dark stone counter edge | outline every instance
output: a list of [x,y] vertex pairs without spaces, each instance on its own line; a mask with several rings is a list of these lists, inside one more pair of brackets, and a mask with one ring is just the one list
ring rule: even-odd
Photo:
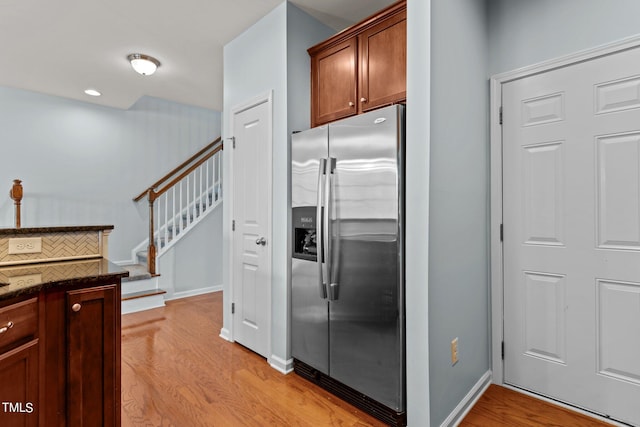
[[41,227],[17,228],[0,228],[0,235],[8,235],[31,234],[62,232],[74,232],[93,231],[114,230],[114,225],[88,225],[86,226],[63,226]]
[[[99,273],[82,276],[59,279],[27,286],[9,291],[3,293],[3,287],[9,284],[0,282],[0,302],[6,300],[21,296],[38,293],[42,290],[59,286],[67,286],[81,284],[89,286],[93,284],[100,283],[110,280],[129,276],[129,272],[121,267],[114,264],[107,260],[104,260],[112,271],[105,273]],[[35,267],[37,264],[33,264]]]

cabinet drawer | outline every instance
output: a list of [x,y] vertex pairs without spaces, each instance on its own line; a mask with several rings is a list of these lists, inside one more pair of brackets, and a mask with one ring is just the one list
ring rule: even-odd
[[0,350],[6,350],[15,344],[18,344],[26,340],[29,340],[36,336],[38,321],[38,309],[37,298],[31,298],[31,299],[23,301],[1,308],[0,309]]

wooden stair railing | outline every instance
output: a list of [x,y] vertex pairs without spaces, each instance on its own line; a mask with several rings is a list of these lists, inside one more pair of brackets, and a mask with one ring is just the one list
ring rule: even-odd
[[[221,138],[219,137],[163,177],[133,199],[136,202],[140,201],[146,194],[149,205],[149,244],[147,250],[148,271],[152,275],[156,275],[156,264],[157,248],[155,244],[155,222],[154,213],[156,200],[180,183],[186,178],[218,153],[223,150],[223,144]],[[169,226],[167,212],[165,212],[165,236]],[[195,210],[196,197],[195,192],[195,182],[194,185],[194,198],[192,201]],[[184,209],[181,205],[179,214],[182,216],[182,211]],[[200,175],[201,179],[200,183],[202,188],[202,175]],[[173,220],[175,226],[175,210]],[[180,199],[182,203],[182,194],[180,194]],[[172,202],[175,203],[175,194]],[[168,203],[166,198],[164,203]]]

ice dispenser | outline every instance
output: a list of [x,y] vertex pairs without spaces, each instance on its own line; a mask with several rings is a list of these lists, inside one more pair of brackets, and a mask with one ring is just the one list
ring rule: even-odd
[[305,206],[303,207],[297,207],[292,209],[293,239],[293,258],[315,261],[317,260],[316,233],[316,206]]

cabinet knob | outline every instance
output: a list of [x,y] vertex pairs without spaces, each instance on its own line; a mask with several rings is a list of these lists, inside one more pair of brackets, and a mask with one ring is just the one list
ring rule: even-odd
[[363,97],[359,100],[363,103],[367,102],[367,99],[364,97]]
[[352,103],[351,101],[347,104],[351,107],[353,107],[355,105],[353,101]]
[[0,328],[0,334],[2,334],[6,332],[14,326],[14,323],[11,321],[9,321],[6,325]]
[[72,311],[77,312],[79,312],[81,309],[82,308],[81,304],[77,303],[76,303],[72,305]]

